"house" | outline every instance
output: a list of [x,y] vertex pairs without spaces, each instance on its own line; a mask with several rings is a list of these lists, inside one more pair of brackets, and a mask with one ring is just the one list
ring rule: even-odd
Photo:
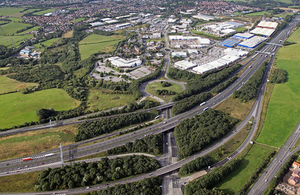
[[292,185],[295,185],[300,182],[299,181],[300,179],[298,177],[292,176],[288,179],[288,183]]
[[300,168],[300,164],[295,161],[294,161],[292,165],[293,168],[295,169],[299,169]]

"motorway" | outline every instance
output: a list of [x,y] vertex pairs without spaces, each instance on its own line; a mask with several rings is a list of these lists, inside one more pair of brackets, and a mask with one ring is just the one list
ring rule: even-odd
[[[233,92],[241,87],[256,71],[259,67],[268,57],[267,55],[258,54],[254,54],[255,58],[251,68],[246,69],[244,73],[228,88],[218,95],[211,99],[203,106],[198,106],[189,111],[171,118],[165,121],[166,123],[153,125],[153,126],[142,129],[134,133],[130,133],[98,143],[78,148],[73,148],[68,151],[64,151],[64,161],[68,160],[72,157],[73,159],[97,153],[115,147],[122,145],[129,141],[142,138],[145,134],[152,133],[161,133],[172,129],[183,120],[194,116],[194,115],[202,113],[203,107],[213,107],[231,96]],[[163,175],[179,168],[183,165],[197,157],[205,155],[222,145],[230,139],[247,124],[251,117],[255,116],[258,121],[264,89],[265,81],[264,81],[257,98],[250,112],[245,119],[240,123],[238,127],[220,140],[214,145],[207,148],[194,156],[184,159],[178,162],[161,168],[148,175],[144,175],[115,182],[117,183],[137,181],[146,177]],[[57,155],[53,157],[42,157],[35,159],[30,162],[22,162],[21,159],[15,159],[1,163],[0,164],[0,172],[15,171],[16,167],[28,165],[31,166],[40,166],[41,161],[45,164],[56,163],[60,161]],[[281,43],[287,36],[286,31],[290,31],[296,24],[295,20],[282,32],[273,38],[271,42],[274,43]],[[278,46],[266,45],[262,50],[263,52],[267,52]],[[250,141],[252,136],[255,132],[256,122],[251,132],[248,137]],[[247,145],[249,143],[247,139],[243,144]],[[74,193],[74,190],[71,190],[66,193]],[[79,192],[77,188],[75,193],[80,193]],[[9,162],[9,166],[5,165]],[[270,59],[274,59],[274,55],[273,57]],[[85,192],[89,190],[84,190]]]

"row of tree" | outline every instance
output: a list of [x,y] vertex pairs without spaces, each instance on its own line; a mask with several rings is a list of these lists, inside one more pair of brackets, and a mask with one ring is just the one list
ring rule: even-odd
[[109,155],[113,155],[115,154],[137,152],[155,154],[153,155],[158,155],[163,153],[163,141],[162,134],[156,134],[152,135],[146,136],[141,139],[137,139],[133,142],[127,142],[125,145],[117,147],[107,150],[106,154]]
[[178,158],[181,159],[188,157],[197,152],[198,152],[215,141],[220,139],[228,133],[238,121],[237,119],[231,117],[227,114],[223,112],[216,110],[210,109],[200,114],[202,115],[197,115],[192,118],[182,121],[175,129],[175,135],[177,146],[177,150]]
[[62,167],[52,169],[48,168],[41,172],[38,177],[36,184],[34,188],[35,191],[47,191],[54,190],[69,189],[77,187],[81,187],[98,184],[105,182],[112,181],[135,175],[149,172],[159,168],[160,166],[157,160],[142,155],[140,156],[133,155],[114,159],[109,159],[106,157],[97,162],[86,163],[84,161],[80,163],[75,163],[71,166],[66,165]]
[[129,195],[134,194],[139,195],[143,194],[148,195],[161,195],[162,193],[162,188],[160,187],[162,184],[162,178],[160,177],[152,177],[150,178],[146,178],[140,181],[131,183],[123,184],[117,184],[112,187],[109,187],[105,189],[97,191],[89,192],[88,195],[116,195],[121,194],[125,195],[125,194]]
[[114,131],[123,127],[128,126],[132,124],[141,123],[150,119],[153,119],[156,115],[156,113],[150,112],[143,112],[139,113],[135,113],[126,115],[122,115],[117,117],[104,119],[104,118],[97,120],[99,121],[87,122],[83,123],[78,126],[78,128],[77,132],[75,136],[75,140],[76,142],[88,139],[99,136],[100,135]]
[[213,169],[212,172],[209,173],[203,176],[198,179],[192,181],[187,185],[185,187],[184,191],[185,193],[184,194],[188,195],[197,194],[197,191],[201,191],[202,188],[211,189],[218,183],[224,179],[229,174],[238,167],[241,161],[240,159],[235,159],[224,165],[224,166]]
[[232,97],[234,98],[238,98],[243,102],[247,102],[250,100],[255,98],[259,90],[261,84],[264,77],[265,72],[268,65],[268,62],[264,62],[261,66],[251,77],[239,90],[235,91],[234,92]]
[[177,101],[205,91],[215,86],[224,81],[232,74],[242,66],[240,64],[236,64],[236,65],[228,67],[225,68],[217,72],[208,75],[208,76],[202,78],[189,80],[184,91],[176,95],[173,99],[173,101]]
[[209,92],[203,92],[205,93],[200,93],[200,94],[189,97],[176,102],[172,109],[171,109],[173,114],[176,115],[185,112],[198,105],[201,103],[206,101],[212,97],[212,94]]
[[[91,116],[85,117],[88,118],[95,118],[99,117],[108,116],[119,114],[133,112],[142,109],[142,110],[150,108],[159,106],[160,104],[161,103],[151,100],[144,100],[140,102],[132,102],[127,105],[124,106],[120,109],[111,109],[110,111],[106,112],[102,112],[98,114]],[[97,112],[99,110],[94,110],[94,112]]]
[[225,89],[237,80],[238,78],[237,76],[233,76],[233,77],[229,79],[224,82],[221,83],[212,89],[210,92],[215,93],[219,93]]
[[286,71],[283,69],[275,69],[272,73],[270,80],[271,83],[282,83],[286,82],[287,78],[287,71]]
[[199,171],[205,168],[206,168],[214,163],[214,160],[212,158],[205,156],[203,157],[199,157],[194,160],[189,162],[190,163],[185,164],[181,167],[180,167],[179,171],[179,175],[182,176]]

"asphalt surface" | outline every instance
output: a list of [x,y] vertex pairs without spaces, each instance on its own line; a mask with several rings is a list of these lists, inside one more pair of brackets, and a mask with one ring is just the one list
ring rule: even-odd
[[[131,133],[98,143],[91,145],[74,149],[71,151],[65,151],[64,154],[66,159],[71,158],[67,155],[70,153],[76,158],[107,150],[108,149],[125,144],[126,142],[141,138],[147,134],[145,133],[161,133],[170,130],[180,123],[184,119],[192,117],[196,114],[201,114],[204,107],[213,107],[231,96],[233,92],[241,87],[255,72],[259,67],[259,66],[269,57],[263,54],[259,54],[252,64],[252,68],[247,69],[231,86],[215,97],[211,99],[203,106],[198,106],[189,111],[166,120],[167,124],[157,124],[157,126],[153,126],[137,131],[135,134]],[[197,157],[205,155],[222,145],[230,139],[247,124],[252,116],[258,117],[260,112],[260,106],[264,88],[262,86],[260,92],[258,95],[258,102],[257,100],[247,117],[240,123],[238,127],[220,140],[214,145],[208,147],[199,153],[191,157],[182,160],[178,162],[161,168],[149,174],[139,176],[111,183],[110,186],[117,183],[131,182],[140,180],[148,177],[164,175],[165,174],[178,169],[183,165]],[[93,188],[88,189],[77,189],[65,191],[60,191],[67,194],[86,192],[96,190]],[[45,161],[44,164],[56,163],[59,162],[59,158],[55,158],[47,159],[47,157],[41,157],[38,161]],[[287,34],[283,33],[283,32],[273,38],[271,42],[278,43],[286,38]],[[11,160],[14,165],[13,170],[20,165],[27,165],[28,161],[22,162]],[[271,45],[267,45],[261,51],[266,52],[271,51],[275,46]],[[35,166],[41,162],[36,162],[35,158],[31,163]],[[1,166],[1,172],[11,167],[12,166],[5,167]],[[254,135],[250,133],[247,138]],[[100,187],[105,187],[105,185],[100,185]],[[256,127],[257,123],[252,126]],[[247,141],[243,142],[247,144]],[[254,134],[255,128],[253,132]]]

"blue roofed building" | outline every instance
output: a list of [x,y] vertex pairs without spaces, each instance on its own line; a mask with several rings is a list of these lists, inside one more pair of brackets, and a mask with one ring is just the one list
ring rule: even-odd
[[237,39],[230,37],[232,38],[229,38],[225,40],[218,44],[221,46],[229,47],[230,48],[234,47],[240,43],[242,41],[238,39]]

